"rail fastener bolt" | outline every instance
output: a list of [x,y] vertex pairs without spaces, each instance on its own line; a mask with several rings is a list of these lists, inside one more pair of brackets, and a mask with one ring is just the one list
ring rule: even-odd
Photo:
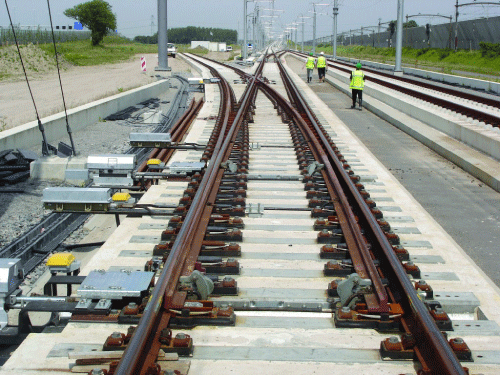
[[380,349],[380,354],[383,359],[400,360],[408,360],[413,358],[414,353],[412,349],[406,351],[403,344],[398,337],[394,336],[386,339],[381,342]]
[[449,340],[449,343],[451,347],[457,356],[457,358],[461,361],[473,361],[471,350],[462,338],[457,337]]

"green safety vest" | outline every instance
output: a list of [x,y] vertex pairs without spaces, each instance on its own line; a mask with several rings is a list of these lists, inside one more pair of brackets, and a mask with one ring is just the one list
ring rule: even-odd
[[318,58],[317,67],[320,68],[322,68],[326,67],[326,61],[325,57],[321,56],[319,57]]
[[352,89],[363,90],[364,86],[364,73],[360,70],[356,70],[352,72],[352,79],[350,85],[350,89]]
[[315,60],[314,57],[310,56],[309,56],[306,63],[306,68],[309,69],[314,69],[314,64]]

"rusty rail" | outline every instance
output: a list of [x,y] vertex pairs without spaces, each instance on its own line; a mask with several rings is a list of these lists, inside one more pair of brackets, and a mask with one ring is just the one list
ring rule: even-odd
[[[286,83],[288,92],[293,92],[292,96],[296,106],[303,112],[299,114],[284,98],[280,98],[280,104],[286,106],[288,112],[308,135],[311,142],[315,147],[320,147],[317,151],[325,161],[332,164],[327,167],[328,175],[333,172],[338,177],[326,176],[332,180],[339,180],[344,192],[349,198],[350,204],[356,212],[360,225],[365,229],[365,237],[370,240],[371,250],[379,260],[385,276],[389,281],[392,299],[397,295],[405,313],[403,321],[404,328],[413,334],[417,342],[415,349],[417,356],[424,368],[430,369],[433,374],[466,374],[455,354],[434,321],[427,308],[419,298],[405,271],[387,239],[359,192],[350,179],[336,156],[324,131],[309,108],[307,104],[293,84],[288,74],[278,60],[282,77]],[[303,123],[304,116],[310,121],[313,130]],[[272,89],[265,84],[261,84],[268,92]],[[319,139],[313,139],[314,133],[319,135]],[[371,261],[371,258],[363,257],[364,261]],[[378,289],[377,293],[380,302],[381,296]],[[374,275],[370,271],[370,278]],[[337,197],[331,196],[334,201]],[[353,262],[357,261],[353,257]]]
[[[200,248],[223,172],[221,165],[223,161],[227,160],[236,134],[249,108],[256,93],[256,82],[254,78],[249,85],[240,103],[239,109],[231,124],[234,95],[229,85],[215,69],[211,69],[211,73],[221,78],[219,84],[224,102],[224,116],[218,139],[211,158],[193,200],[155,287],[152,296],[128,346],[114,374],[125,374],[134,375],[145,374],[155,361],[160,347],[159,338],[162,329],[168,326],[170,317],[168,310],[173,307],[183,306],[185,295],[176,290],[179,278],[182,272],[191,271]],[[258,73],[262,70],[263,64]]]
[[[408,87],[402,86],[379,79],[367,74],[364,79],[417,98],[430,103],[435,104],[458,113],[486,123],[496,127],[500,127],[500,117],[471,108],[466,105],[459,104],[445,99],[436,97]],[[403,77],[399,77],[371,69],[363,68],[365,71],[370,72],[403,82],[417,85],[464,99],[472,100],[479,103],[486,104],[493,107],[500,107],[500,101],[463,92],[455,89],[438,86],[423,82],[419,82]],[[351,73],[350,69],[337,66],[328,61],[328,66],[346,73]],[[336,61],[335,64],[349,66],[348,64]],[[300,53],[293,52],[294,54],[303,57]]]

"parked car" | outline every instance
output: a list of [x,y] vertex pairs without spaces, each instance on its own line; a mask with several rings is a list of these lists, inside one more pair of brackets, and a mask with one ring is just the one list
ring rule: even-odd
[[227,52],[232,51],[233,51],[233,50],[232,46],[227,46],[226,50]]
[[175,45],[171,43],[168,43],[167,46],[167,54],[168,56],[172,56],[174,59],[176,56],[177,50]]

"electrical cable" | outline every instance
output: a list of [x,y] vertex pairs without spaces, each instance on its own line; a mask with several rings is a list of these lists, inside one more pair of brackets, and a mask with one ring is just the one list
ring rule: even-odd
[[24,64],[20,50],[19,44],[17,38],[13,24],[10,12],[8,5],[7,0],[5,0],[5,3],[13,34],[17,49],[23,70],[28,87],[31,96],[35,111],[39,129],[41,131],[43,140],[42,145],[42,155],[49,155],[48,146],[43,125],[40,119],[39,115],[34,98],[29,82]]
[[60,70],[57,54],[57,50],[56,45],[53,25],[49,0],[47,0],[48,9],[51,27],[53,42],[56,62],[58,74],[62,97],[65,114],[66,124],[68,134],[70,139],[73,155],[76,156],[76,152],[71,129],[69,124],[67,110],[66,105],[62,83],[61,79]]

